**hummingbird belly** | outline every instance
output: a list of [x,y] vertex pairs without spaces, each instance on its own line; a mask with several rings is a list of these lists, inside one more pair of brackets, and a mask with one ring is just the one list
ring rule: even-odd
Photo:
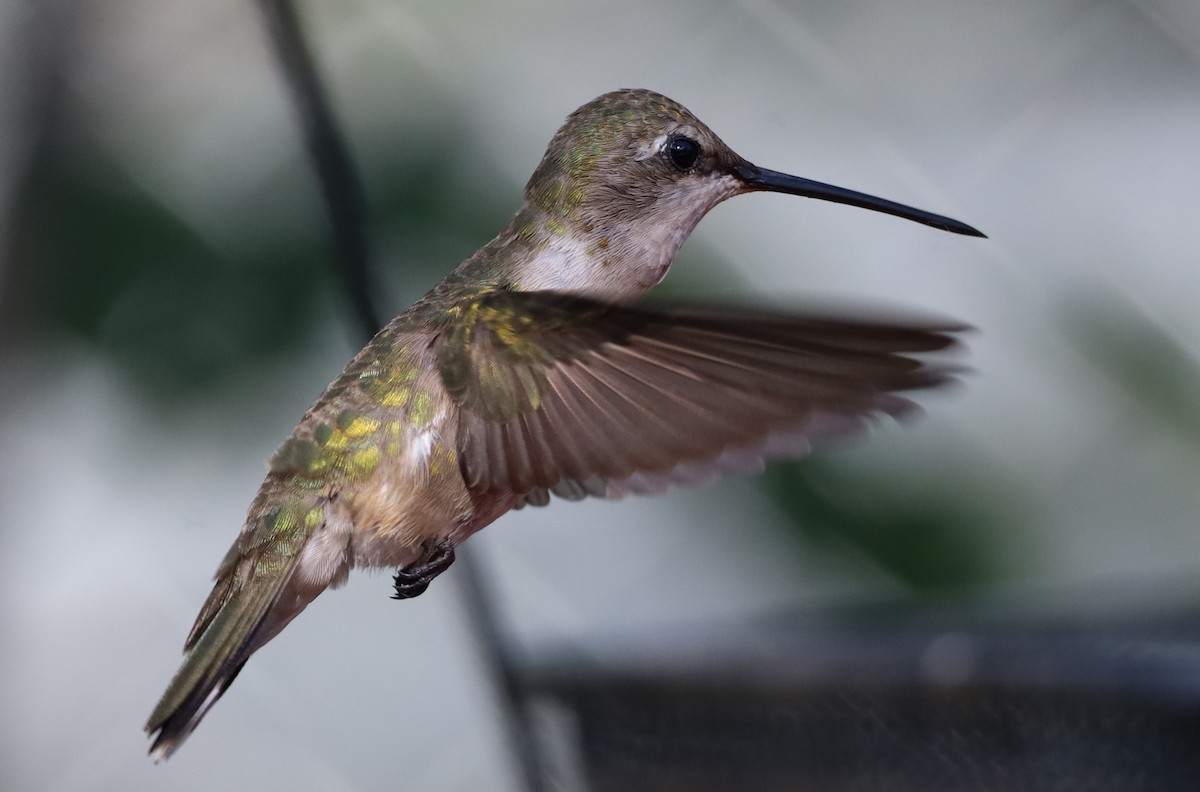
[[412,563],[422,554],[422,544],[428,540],[453,540],[472,515],[471,502],[458,467],[454,444],[454,429],[449,410],[443,406],[421,430],[409,431],[397,454],[387,455],[370,480],[346,494],[344,508],[351,528],[347,535],[350,565],[363,568],[402,567]]

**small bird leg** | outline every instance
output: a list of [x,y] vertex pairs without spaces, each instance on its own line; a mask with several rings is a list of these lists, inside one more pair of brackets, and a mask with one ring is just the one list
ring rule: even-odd
[[426,590],[433,579],[450,567],[455,558],[453,545],[447,542],[428,540],[423,543],[423,553],[415,562],[397,570],[393,580],[395,593],[391,598],[399,600],[409,599],[418,596]]

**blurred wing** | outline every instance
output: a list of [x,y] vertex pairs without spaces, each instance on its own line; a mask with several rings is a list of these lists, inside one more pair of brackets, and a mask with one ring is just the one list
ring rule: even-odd
[[502,292],[489,295],[464,310],[467,320],[441,336],[436,354],[445,385],[462,408],[458,444],[465,479],[472,493],[515,493],[536,506],[547,502],[549,493],[572,499],[656,492],[673,485],[705,482],[725,473],[761,467],[764,457],[803,454],[814,439],[864,428],[874,413],[900,415],[913,405],[896,393],[934,386],[948,379],[947,372],[905,355],[935,351],[951,345],[956,327],[886,325],[750,312],[617,306],[549,292]]

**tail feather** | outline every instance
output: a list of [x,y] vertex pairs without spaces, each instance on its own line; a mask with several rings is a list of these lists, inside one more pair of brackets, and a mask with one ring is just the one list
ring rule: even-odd
[[274,581],[252,575],[248,585],[236,586],[205,627],[197,640],[189,642],[189,652],[145,725],[145,732],[156,737],[149,751],[156,761],[166,759],[177,749],[233,681],[251,654],[276,631],[267,627],[268,617],[290,576],[292,569],[278,570]]

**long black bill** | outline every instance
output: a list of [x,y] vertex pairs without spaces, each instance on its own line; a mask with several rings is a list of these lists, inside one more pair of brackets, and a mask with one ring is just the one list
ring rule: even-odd
[[953,219],[859,192],[747,164],[734,167],[735,174],[751,189],[779,192],[846,204],[897,216],[943,230],[968,236],[987,237],[983,233],[972,227]]

